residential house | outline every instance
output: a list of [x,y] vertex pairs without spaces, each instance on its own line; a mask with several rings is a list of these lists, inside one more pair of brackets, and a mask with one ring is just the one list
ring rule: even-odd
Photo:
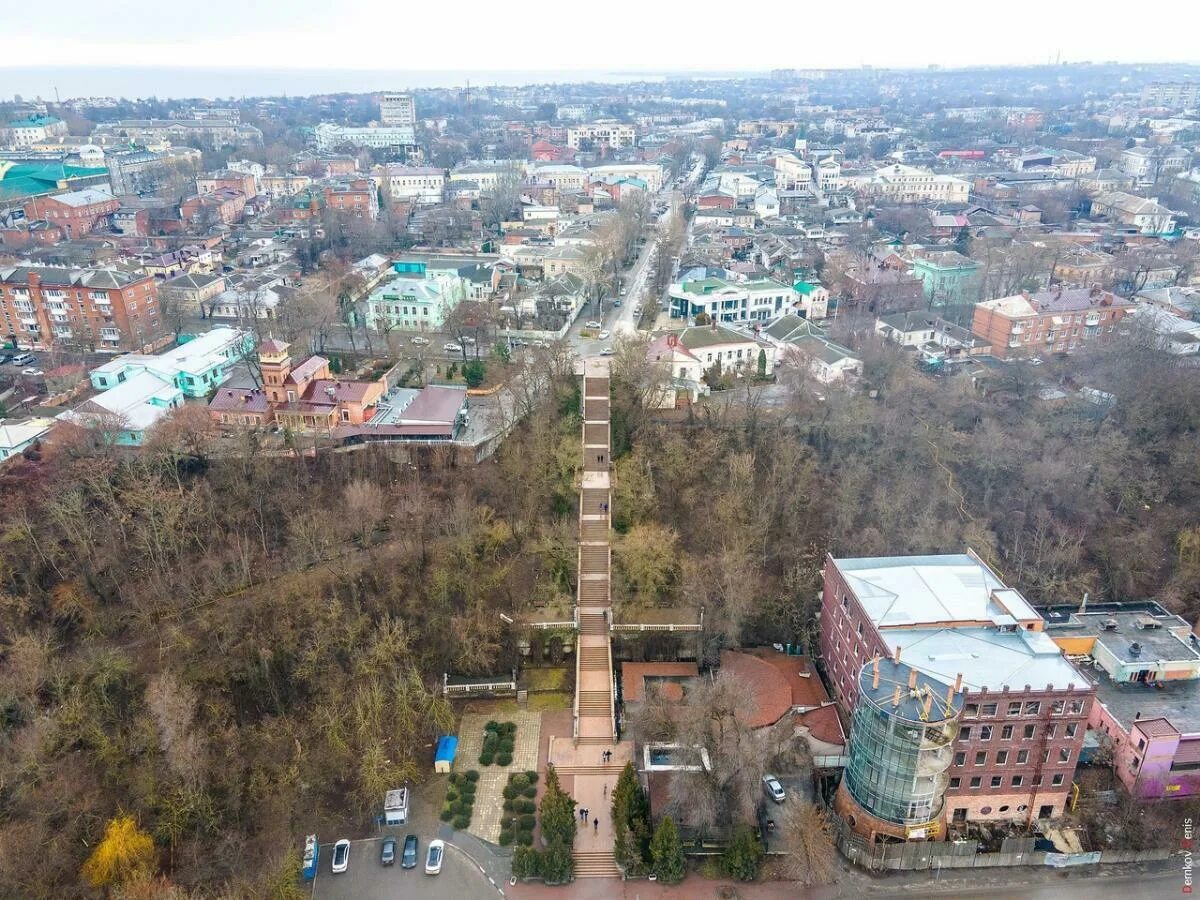
[[962,361],[979,356],[991,355],[991,347],[986,341],[973,335],[969,330],[949,322],[933,313],[924,311],[908,311],[879,317],[876,322],[875,333],[881,338],[915,350],[919,353],[923,362],[933,365]]
[[354,147],[374,149],[401,149],[416,146],[415,126],[411,124],[386,126],[382,125],[359,127],[340,125],[329,123],[320,123],[313,130],[313,142],[319,151],[325,152],[344,147]]
[[765,374],[770,375],[774,368],[776,356],[775,345],[715,323],[710,325],[686,327],[678,333],[679,345],[688,351],[701,364],[703,373],[719,366],[720,371],[751,375],[757,374],[760,356],[765,360]]
[[4,418],[0,420],[0,463],[21,454],[27,449],[35,445],[47,435],[56,423],[54,419],[39,417],[30,417],[24,419]]
[[159,301],[164,312],[173,311],[177,316],[199,317],[207,304],[225,290],[226,284],[224,276],[212,274],[188,273],[167,280],[161,283],[158,288]]
[[1027,293],[976,303],[972,326],[973,333],[990,344],[994,357],[1005,359],[1074,351],[1089,341],[1111,337],[1121,319],[1135,306],[1129,301],[1097,287],[1087,288],[1063,288],[1031,294]]
[[[1065,813],[1096,692],[1045,630],[1045,622],[1018,591],[1009,587],[976,554],[844,559],[826,558],[820,624],[822,658],[836,697],[854,718],[847,772],[834,804],[842,818],[869,841],[935,836],[967,822],[1025,822],[1058,818]],[[929,764],[914,775],[910,758],[908,773],[893,784],[900,803],[883,804],[861,775],[873,769],[902,771],[905,761],[892,755],[910,752],[904,740],[881,747],[869,735],[915,696],[936,734],[922,732],[932,743],[912,750]],[[931,678],[929,690],[917,683]]]
[[42,220],[62,230],[68,238],[75,239],[85,236],[97,228],[106,225],[110,216],[120,208],[121,202],[105,190],[94,188],[87,188],[53,195],[32,198],[24,203],[25,217],[30,220]]
[[681,343],[677,333],[670,332],[654,337],[647,347],[647,359],[658,371],[658,387],[647,402],[649,406],[659,409],[676,409],[690,405],[709,392],[708,386],[703,383],[704,366],[700,358]]
[[107,391],[146,373],[178,389],[186,398],[204,398],[228,378],[233,367],[244,359],[253,346],[251,333],[224,326],[218,326],[157,355],[132,353],[119,356],[91,370],[89,376],[92,386],[99,391]]
[[64,121],[56,117],[47,115],[31,115],[24,118],[10,121],[7,126],[12,134],[12,143],[15,148],[28,148],[38,144],[45,143],[49,138],[67,135],[68,127]]
[[1123,192],[1117,191],[1098,195],[1091,201],[1091,215],[1096,216],[1103,216],[1115,222],[1134,227],[1143,235],[1162,236],[1174,232],[1176,227],[1176,214],[1157,202]]
[[1136,307],[1130,314],[1130,319],[1134,327],[1140,329],[1151,341],[1166,353],[1180,356],[1200,353],[1200,322],[1189,318],[1185,318],[1153,304],[1145,303]]
[[142,371],[85,401],[71,410],[61,414],[56,418],[86,428],[94,428],[106,433],[109,440],[120,445],[137,446],[143,443],[149,431],[173,410],[183,405],[185,393],[171,381],[163,379],[150,371]]
[[980,270],[982,263],[952,250],[923,250],[912,256],[910,272],[922,282],[924,295],[931,309],[974,302],[978,295]]
[[1136,185],[1140,187],[1152,186],[1163,178],[1170,178],[1187,169],[1190,161],[1190,154],[1184,148],[1163,144],[1144,144],[1123,150],[1118,164],[1122,172],[1133,178]]
[[798,308],[803,317],[810,320],[817,320],[826,318],[828,314],[829,291],[815,278],[807,278],[794,283],[793,287],[798,299]]
[[310,175],[286,173],[282,174],[267,174],[260,178],[261,190],[276,201],[292,197],[308,188],[312,183],[313,179]]
[[1156,306],[1184,318],[1200,321],[1200,287],[1173,286],[1156,289],[1139,291],[1135,296],[1135,300]]
[[324,190],[326,208],[334,212],[343,213],[356,218],[373,221],[377,219],[379,214],[379,193],[372,179],[359,178],[327,185]]
[[665,175],[663,167],[657,163],[615,163],[613,164],[603,164],[590,167],[586,170],[588,179],[592,181],[611,179],[617,180],[626,179],[637,179],[645,183],[648,191],[656,193],[661,190]]
[[791,153],[784,152],[776,156],[774,161],[775,171],[775,187],[781,190],[807,190],[813,183],[813,169],[808,163]]
[[597,122],[570,126],[567,130],[567,146],[576,151],[605,149],[618,150],[635,146],[637,134],[634,126],[610,120],[602,120]]
[[809,320],[793,315],[785,315],[757,332],[760,338],[776,347],[780,363],[806,370],[816,380],[825,385],[844,381],[850,377],[862,375],[863,363],[851,350],[830,340],[823,328]]

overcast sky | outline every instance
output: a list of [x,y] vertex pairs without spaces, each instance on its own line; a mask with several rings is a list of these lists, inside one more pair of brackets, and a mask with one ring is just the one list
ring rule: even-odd
[[788,67],[909,66],[1047,62],[1060,53],[1063,61],[1200,61],[1200,0],[1163,0],[1140,8],[1104,2],[1011,0],[996,3],[911,0],[805,3],[794,0],[764,0],[744,5],[656,0],[604,0],[600,2],[463,0],[448,3],[395,0],[207,0],[199,4],[168,0],[124,0],[116,5],[87,0],[54,0],[52,14],[6,16],[0,62],[0,95],[4,95],[3,68],[37,66],[55,62],[101,66],[184,66],[420,70],[749,70]]

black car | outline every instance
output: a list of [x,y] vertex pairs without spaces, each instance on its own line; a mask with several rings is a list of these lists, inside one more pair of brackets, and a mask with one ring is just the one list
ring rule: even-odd
[[395,859],[396,839],[392,837],[387,837],[382,842],[380,862],[384,866],[390,866],[394,864]]
[[406,869],[415,868],[417,864],[418,856],[418,838],[414,835],[410,834],[406,836],[402,853],[402,868]]

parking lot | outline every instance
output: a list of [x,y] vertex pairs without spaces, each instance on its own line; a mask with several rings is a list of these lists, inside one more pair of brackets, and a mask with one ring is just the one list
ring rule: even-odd
[[382,837],[353,840],[347,872],[336,874],[331,873],[333,842],[321,843],[319,872],[312,885],[312,897],[321,900],[380,900],[428,898],[432,900],[463,900],[499,896],[498,890],[462,850],[448,842],[440,875],[433,876],[423,873],[428,842],[436,835],[426,836],[418,830],[419,843],[418,866],[412,869],[401,869],[400,856],[406,831],[399,829],[393,834],[397,839],[397,861],[392,867],[381,866],[379,860]]

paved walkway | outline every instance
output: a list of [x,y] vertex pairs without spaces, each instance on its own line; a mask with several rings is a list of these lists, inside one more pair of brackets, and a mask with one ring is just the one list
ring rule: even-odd
[[[462,772],[475,768],[480,773],[469,832],[484,840],[497,843],[503,818],[503,790],[511,773],[537,770],[540,735],[540,713],[529,711],[515,711],[500,716],[465,713],[460,724],[458,758],[456,770]],[[514,722],[517,727],[514,744],[513,760],[509,766],[480,765],[478,761],[483,739],[484,727],[489,720]]]

